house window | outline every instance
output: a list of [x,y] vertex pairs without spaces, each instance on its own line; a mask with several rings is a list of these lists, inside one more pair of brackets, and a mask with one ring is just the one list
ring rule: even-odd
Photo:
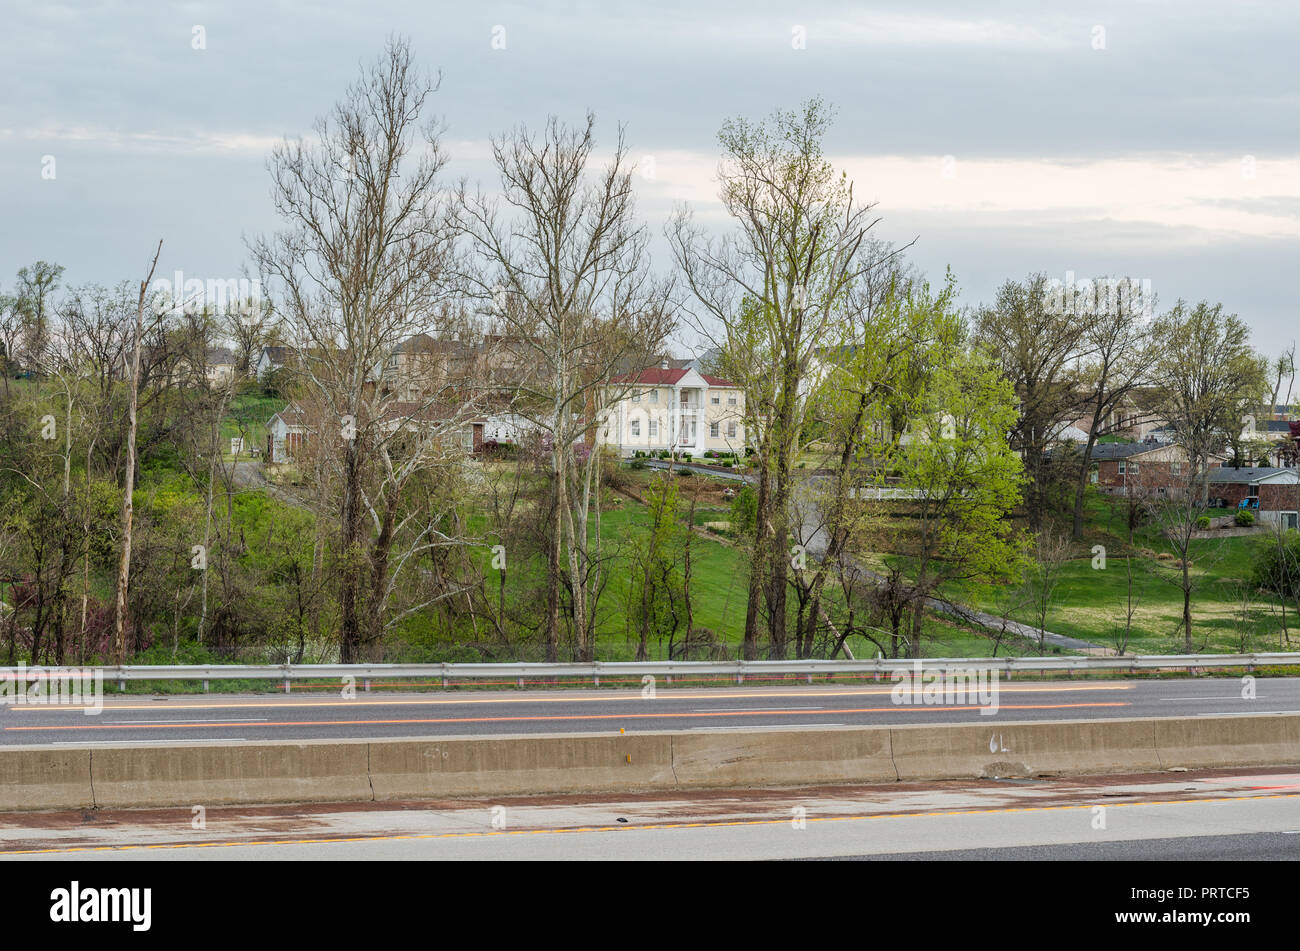
[[1175,476],[1181,475],[1181,463],[1178,461],[1171,461],[1171,474]]
[[1285,528],[1293,530],[1300,528],[1300,513],[1292,511],[1282,513],[1282,518]]
[[641,394],[639,390],[634,390],[632,394],[632,402],[637,403],[641,401]]
[[712,405],[720,405],[720,394],[715,394],[710,395],[710,401]]
[[719,423],[716,421],[710,423],[710,437],[715,438],[719,437]]
[[733,407],[737,405],[737,397],[733,393],[728,395],[727,405]]
[[1121,477],[1126,474],[1126,462],[1122,460],[1118,462],[1118,473]]
[[632,437],[639,438],[640,436],[640,419],[633,419],[630,424],[630,433]]
[[654,438],[658,436],[658,420],[652,418],[649,422],[649,437]]
[[658,404],[659,399],[659,392],[656,388],[650,391],[650,402]]
[[736,437],[737,433],[737,425],[735,421],[729,421],[727,425],[727,435],[730,439]]
[[1139,471],[1139,464],[1135,462],[1130,465],[1129,471],[1131,475],[1138,475]]

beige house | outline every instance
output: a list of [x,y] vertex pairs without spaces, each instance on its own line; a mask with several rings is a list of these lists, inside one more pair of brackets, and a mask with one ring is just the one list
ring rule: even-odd
[[688,368],[672,368],[662,365],[637,374],[612,378],[607,386],[610,400],[596,427],[597,443],[614,447],[623,456],[667,450],[701,456],[708,450],[741,452],[745,447],[744,392],[732,382]]

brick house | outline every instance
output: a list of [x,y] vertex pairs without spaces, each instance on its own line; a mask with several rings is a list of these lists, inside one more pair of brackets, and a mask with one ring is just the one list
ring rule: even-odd
[[1218,467],[1208,473],[1210,498],[1224,500],[1229,508],[1236,508],[1245,498],[1257,498],[1259,502],[1257,518],[1261,521],[1293,528],[1300,528],[1300,470],[1292,468],[1268,467]]
[[1173,444],[1150,441],[1138,443],[1099,443],[1093,447],[1091,463],[1091,480],[1100,490],[1110,494],[1135,495],[1166,494],[1170,488],[1185,487],[1189,473],[1187,456],[1184,450]]

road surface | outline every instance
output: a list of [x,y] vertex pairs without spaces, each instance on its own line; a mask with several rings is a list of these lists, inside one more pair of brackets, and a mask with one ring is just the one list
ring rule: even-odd
[[431,692],[356,693],[356,700],[304,689],[289,695],[108,696],[99,715],[89,716],[74,706],[0,706],[0,745],[94,745],[184,741],[223,742],[311,739],[353,739],[541,733],[647,732],[839,725],[854,726],[1126,717],[1180,717],[1300,711],[1300,678],[1263,678],[1255,681],[1255,699],[1244,699],[1241,678],[1199,678],[1170,680],[1000,681],[997,712],[988,716],[977,706],[899,705],[892,702],[890,681],[806,686],[658,687],[653,698],[643,697],[638,686],[619,690],[451,690]]

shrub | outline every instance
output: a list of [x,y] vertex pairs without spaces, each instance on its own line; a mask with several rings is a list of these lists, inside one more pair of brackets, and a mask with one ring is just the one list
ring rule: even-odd
[[1198,517],[1196,524],[1198,529],[1203,531],[1211,528],[1211,520],[1209,516],[1203,516]]
[[752,534],[755,528],[757,507],[757,495],[752,486],[744,485],[737,493],[731,504],[729,519],[733,530],[739,534],[744,535]]
[[1300,601],[1300,534],[1288,533],[1275,543],[1271,542],[1254,558],[1252,577],[1255,584],[1278,595]]
[[1248,509],[1242,509],[1237,511],[1234,517],[1236,525],[1243,527],[1253,526],[1255,523],[1255,515],[1253,511]]
[[631,460],[628,467],[636,471],[648,469],[648,461],[641,455],[639,454]]

